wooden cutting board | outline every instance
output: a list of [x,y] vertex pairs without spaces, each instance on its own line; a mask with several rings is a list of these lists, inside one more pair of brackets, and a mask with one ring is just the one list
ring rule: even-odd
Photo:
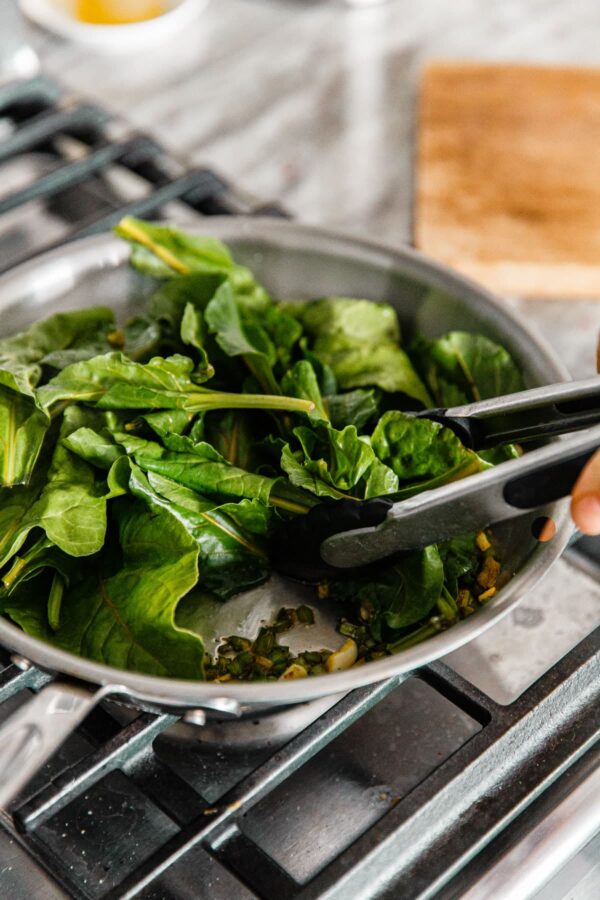
[[543,67],[452,62],[436,62],[424,70],[420,100],[415,221],[415,242],[419,248],[496,291],[507,294],[551,298],[600,297],[600,69]]

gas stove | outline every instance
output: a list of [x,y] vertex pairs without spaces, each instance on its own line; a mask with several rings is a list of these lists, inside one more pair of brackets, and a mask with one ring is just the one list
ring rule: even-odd
[[[116,705],[96,709],[8,810],[0,810],[0,896],[9,898],[202,898],[415,898],[597,898],[600,887],[600,544],[590,539],[576,544],[531,597],[490,631],[441,662],[319,705],[308,704],[236,726],[226,747],[213,741],[210,728],[183,726],[173,716],[127,715]],[[56,85],[42,78],[8,84],[0,92],[0,269],[7,269],[50,246],[110,228],[123,214],[171,218],[187,225],[212,214],[285,215],[280,208],[243,195],[214,170],[188,169],[166,154],[158,144],[100,109],[65,95]],[[53,677],[0,650],[0,721]]]

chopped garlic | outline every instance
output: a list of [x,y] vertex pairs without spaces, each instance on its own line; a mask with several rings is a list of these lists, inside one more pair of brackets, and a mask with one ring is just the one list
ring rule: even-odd
[[484,552],[491,548],[491,544],[484,531],[482,531],[477,534],[476,538],[476,542],[479,549]]
[[272,669],[273,664],[271,660],[261,655],[256,655],[255,660],[258,664],[264,668],[268,669]]
[[477,576],[477,582],[486,590],[494,586],[500,571],[501,565],[493,557],[489,556],[485,560],[483,567]]
[[354,665],[357,659],[358,653],[358,648],[356,643],[352,638],[348,638],[339,650],[333,653],[328,657],[326,665],[328,672],[333,672],[347,669]]
[[303,678],[308,676],[307,670],[302,666],[296,663],[292,663],[282,674],[278,680],[291,680],[299,678]]

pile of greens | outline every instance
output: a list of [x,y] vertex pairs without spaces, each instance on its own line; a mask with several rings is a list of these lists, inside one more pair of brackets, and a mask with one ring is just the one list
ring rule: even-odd
[[[521,389],[520,375],[506,350],[481,336],[458,332],[403,348],[396,312],[389,304],[333,296],[304,303],[276,303],[220,241],[126,218],[115,231],[132,245],[131,266],[158,281],[146,313],[120,326],[109,308],[92,308],[58,314],[0,342],[0,609],[24,630],[68,651],[124,669],[185,678],[222,677],[274,678],[294,659],[277,647],[275,626],[254,640],[230,638],[216,661],[205,656],[201,637],[180,623],[179,602],[195,588],[222,601],[269,579],[269,539],[281,518],[302,515],[317,503],[390,494],[401,499],[484,469],[517,452],[509,446],[478,454],[465,448],[454,434],[434,422],[405,415],[408,410],[461,403]],[[359,659],[394,652],[454,623],[494,594],[498,567],[488,537],[481,533],[405,554],[373,571],[320,584],[317,601],[345,603],[340,632],[357,642]],[[302,657],[307,671],[323,672],[327,651]]]

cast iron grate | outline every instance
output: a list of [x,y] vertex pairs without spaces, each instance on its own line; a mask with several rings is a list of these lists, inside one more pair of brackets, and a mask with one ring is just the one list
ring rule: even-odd
[[[578,760],[588,758],[598,734],[600,634],[597,629],[509,706],[499,705],[443,664],[433,663],[410,677],[402,676],[348,694],[289,742],[219,764],[219,752],[192,778],[180,761],[185,751],[161,744],[161,734],[178,720],[174,716],[142,713],[123,726],[108,709],[97,709],[30,786],[11,811],[15,837],[71,896],[79,898],[119,898],[142,896],[154,900],[184,897],[299,898],[366,896],[441,896],[453,878],[449,896],[456,896],[469,881],[470,863],[505,827]],[[175,200],[195,214],[284,214],[277,206],[265,206],[239,194],[220,176],[205,168],[187,172],[147,136],[114,132],[114,123],[102,109],[68,100],[52,82],[37,79],[0,89],[0,122],[8,125],[0,142],[0,163],[40,152],[54,163],[32,181],[0,197],[0,211],[5,217],[32,203],[43,203],[68,224],[60,242],[109,228],[124,213],[154,217]],[[373,716],[400,715],[406,691],[420,704],[444,704],[453,725],[413,784],[367,785],[374,799],[367,822],[357,822],[347,846],[300,877],[256,839],[256,815],[277,821],[278,795],[299,779],[309,783],[312,763],[329,752],[331,761],[360,769],[347,750],[354,731]],[[0,659],[0,719],[8,715],[24,691],[39,691],[52,677],[4,654]],[[104,175],[119,167],[144,182],[144,193],[124,201]],[[410,753],[421,738],[399,729]],[[73,190],[87,196],[86,203],[73,202]],[[358,784],[365,773],[351,772]],[[300,854],[299,844],[291,844],[291,852]]]
[[[5,215],[35,202],[43,202],[51,208],[58,207],[60,216],[74,221],[57,243],[107,230],[123,216],[129,214],[141,217],[159,217],[166,205],[176,201],[192,212],[207,215],[245,214],[250,215],[285,215],[277,204],[263,204],[233,188],[222,176],[207,168],[186,169],[166,153],[159,144],[147,136],[139,134],[95,105],[78,102],[62,94],[59,88],[43,78],[9,84],[0,90],[0,120],[4,127],[0,134],[0,165],[26,155],[44,159],[44,169],[34,180],[15,190],[0,194],[0,215]],[[108,173],[118,174],[118,169],[132,176],[129,199],[124,199],[107,177]],[[29,253],[10,260],[10,266],[25,261]],[[53,246],[46,244],[36,248],[36,252]]]
[[[355,896],[431,896],[460,875],[479,852],[579,759],[592,751],[600,732],[598,666],[600,630],[594,631],[511,705],[501,707],[442,663],[430,664],[415,676],[472,720],[476,725],[459,746],[402,796],[386,798],[381,814],[350,846],[308,880],[299,882],[249,837],[245,823],[251,811],[361,718],[407,685],[403,676],[349,694],[288,743],[282,746],[211,804],[156,753],[152,743],[176,718],[143,713],[123,728],[102,708],[90,717],[79,732],[84,744],[75,761],[58,759],[13,810],[14,823],[28,849],[74,897],[121,898],[139,896],[151,898],[193,897],[195,880],[182,893],[170,883],[170,873],[188,861],[200,874],[216,862],[228,877],[228,896],[303,898]],[[68,855],[57,855],[59,829],[68,827],[70,818],[85,825],[85,806],[106,803],[106,794],[93,795],[93,789],[118,774],[144,795],[160,819],[160,843],[152,843],[150,834],[145,849],[151,852],[115,883],[110,878],[121,871],[110,859],[103,880],[83,877]],[[39,689],[49,677],[33,669],[22,672],[12,663],[1,675],[3,701],[24,689]],[[110,797],[125,789],[110,781]]]

